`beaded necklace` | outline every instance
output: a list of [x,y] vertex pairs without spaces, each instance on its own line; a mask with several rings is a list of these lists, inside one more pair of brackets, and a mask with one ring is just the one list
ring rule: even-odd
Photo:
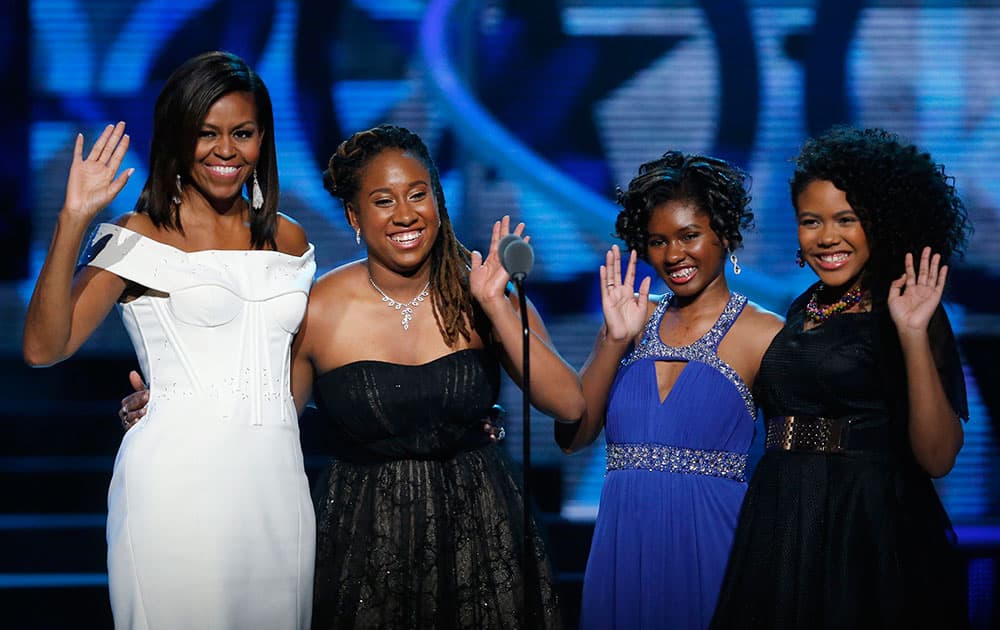
[[821,324],[834,315],[850,308],[861,301],[864,294],[864,291],[860,285],[856,286],[848,291],[837,300],[831,304],[824,306],[820,306],[818,299],[818,295],[823,286],[821,283],[813,292],[806,306],[806,314],[809,320],[817,324]]

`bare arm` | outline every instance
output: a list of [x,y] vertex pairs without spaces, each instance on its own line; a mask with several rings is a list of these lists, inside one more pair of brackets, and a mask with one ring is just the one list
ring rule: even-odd
[[[490,248],[485,261],[479,251],[472,254],[470,277],[470,289],[491,322],[494,335],[500,343],[503,353],[502,362],[509,375],[519,386],[523,386],[522,361],[523,332],[517,297],[505,295],[505,288],[510,278],[500,263],[498,252],[498,241],[509,232],[509,217],[505,217],[494,224]],[[531,403],[541,411],[561,422],[574,422],[584,414],[584,402],[579,378],[575,371],[555,350],[545,326],[533,305],[527,302],[528,321],[531,338],[529,342],[529,359],[531,366]],[[523,233],[524,226],[520,223],[513,232],[519,235]]]
[[600,267],[602,309],[605,321],[599,333],[593,350],[581,372],[582,386],[587,409],[580,423],[573,427],[555,427],[556,441],[565,453],[571,453],[586,447],[593,443],[603,429],[609,393],[621,361],[648,319],[650,278],[645,278],[640,284],[638,294],[634,290],[634,285],[637,256],[635,251],[631,252],[624,278],[621,282],[621,254],[616,244],[606,253],[606,264]]
[[907,253],[904,275],[893,283],[890,289],[889,304],[890,313],[899,335],[906,374],[909,409],[909,436],[914,455],[919,465],[932,477],[945,476],[952,468],[964,441],[964,434],[961,422],[946,396],[932,353],[927,329],[930,319],[940,302],[947,275],[947,266],[940,266],[940,255],[934,254],[932,258],[929,248],[925,248],[921,256],[919,272],[915,272],[912,255]]
[[117,173],[129,143],[128,136],[124,134],[124,122],[105,129],[84,161],[82,154],[83,136],[77,136],[64,204],[60,212],[50,248],[38,278],[26,315],[22,350],[26,362],[33,366],[51,365],[72,355],[89,336],[106,315],[125,288],[125,282],[109,272],[91,268],[83,269],[74,280],[74,265],[87,228],[94,216],[110,203],[124,186],[133,170]]
[[[310,299],[308,303],[305,316],[293,341],[291,351],[291,390],[297,413],[300,417],[311,396],[311,391],[315,373],[315,369],[311,357],[311,339],[308,333],[309,327],[310,312],[315,310],[319,306],[313,306],[314,300]],[[314,311],[313,318],[317,317]]]

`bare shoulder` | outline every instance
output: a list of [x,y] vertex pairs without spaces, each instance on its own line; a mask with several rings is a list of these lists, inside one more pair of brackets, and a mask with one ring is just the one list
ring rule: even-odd
[[355,261],[336,268],[321,275],[314,283],[310,291],[305,319],[305,346],[311,348],[327,347],[336,339],[342,338],[359,318],[352,315],[352,311],[359,302],[360,279],[368,277],[364,261]]
[[275,235],[278,251],[296,256],[300,256],[308,250],[309,244],[307,236],[305,231],[299,223],[287,215],[279,212],[277,216],[276,235]]
[[748,301],[736,323],[736,324],[748,338],[756,340],[766,347],[784,324],[783,318],[753,302]]
[[358,291],[358,287],[362,285],[362,280],[367,279],[367,269],[364,260],[356,260],[337,267],[321,275],[315,282],[310,294],[310,304],[314,301],[347,303]]
[[150,238],[157,238],[159,230],[147,214],[136,212],[129,212],[116,217],[112,222],[114,224]]
[[752,301],[748,301],[743,311],[742,316],[747,318],[747,322],[762,329],[771,330],[775,333],[784,325],[784,319],[775,313],[764,308]]

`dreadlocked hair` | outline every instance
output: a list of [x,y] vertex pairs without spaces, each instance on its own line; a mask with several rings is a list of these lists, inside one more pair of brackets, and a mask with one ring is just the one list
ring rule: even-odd
[[972,230],[964,205],[956,191],[953,178],[946,175],[944,166],[934,162],[929,153],[920,151],[915,145],[903,141],[895,134],[879,128],[861,129],[839,126],[805,144],[796,160],[796,167],[790,183],[791,201],[797,213],[799,196],[810,183],[819,180],[829,181],[844,193],[852,209],[857,213],[869,242],[870,257],[866,267],[865,283],[871,289],[873,300],[881,301],[887,297],[889,284],[904,272],[905,253],[911,253],[917,260],[926,245],[941,256],[942,264],[961,257]]
[[751,227],[754,215],[749,206],[751,198],[747,190],[748,175],[739,168],[717,158],[696,154],[687,154],[677,151],[668,151],[658,159],[642,164],[625,191],[617,189],[617,201],[623,207],[616,218],[615,235],[647,261],[648,224],[654,209],[664,203],[678,201],[691,203],[708,215],[711,227],[715,234],[726,243],[730,253],[742,246],[743,238],[741,230]]
[[433,289],[431,300],[436,323],[446,343],[454,347],[460,336],[469,341],[474,326],[478,328],[484,319],[470,292],[468,274],[471,253],[456,237],[447,210],[438,171],[426,146],[419,136],[406,128],[385,124],[356,133],[340,144],[329,160],[328,167],[323,173],[323,185],[329,193],[342,201],[346,217],[350,220],[349,203],[356,201],[363,171],[375,157],[388,150],[400,150],[419,160],[428,171],[441,225],[430,255],[430,282]]

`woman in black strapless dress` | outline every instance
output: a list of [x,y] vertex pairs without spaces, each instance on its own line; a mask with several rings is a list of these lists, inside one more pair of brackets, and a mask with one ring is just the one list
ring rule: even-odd
[[962,444],[962,420],[968,417],[963,376],[953,333],[940,303],[949,258],[963,250],[969,228],[964,208],[944,170],[923,153],[881,130],[837,129],[806,144],[797,162],[791,190],[799,227],[800,265],[808,264],[820,280],[792,303],[785,323],[763,358],[754,393],[767,422],[767,451],[750,479],[712,628],[769,628],[960,628],[968,625],[962,565],[954,547],[954,532],[930,480],[948,473]]
[[[508,217],[495,224],[487,257],[464,249],[452,231],[436,169],[421,139],[406,129],[385,125],[355,134],[337,149],[323,178],[329,192],[343,201],[347,217],[368,257],[331,271],[316,282],[293,354],[293,391],[297,401],[307,400],[309,383],[333,439],[334,458],[318,500],[313,628],[553,628],[561,623],[552,573],[537,530],[527,563],[522,563],[522,496],[504,456],[482,427],[498,396],[501,368],[520,384],[521,326],[516,297],[507,293],[509,279],[496,254],[499,240],[511,231]],[[585,407],[577,374],[554,350],[537,312],[530,305],[532,405],[559,421],[578,421]]]

